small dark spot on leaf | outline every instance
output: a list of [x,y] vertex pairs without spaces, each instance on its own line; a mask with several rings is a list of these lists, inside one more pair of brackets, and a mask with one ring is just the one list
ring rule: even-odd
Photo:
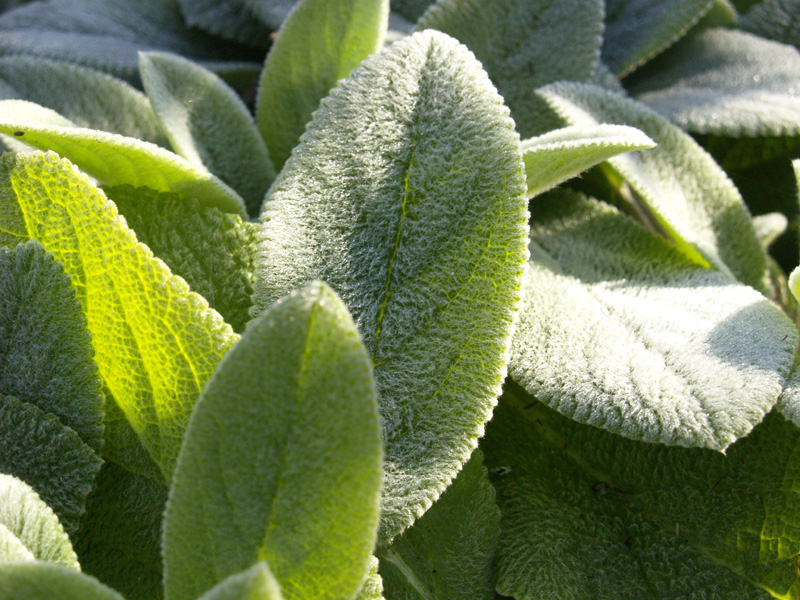
[[24,131],[15,131],[13,135],[19,137],[24,135]]
[[632,547],[632,540],[630,536],[629,536],[622,542],[625,547],[630,548]]
[[592,485],[592,491],[601,495],[605,495],[608,494],[612,487],[606,482],[598,482]]
[[511,474],[513,470],[511,466],[501,466],[492,470],[492,474],[496,476],[501,477]]

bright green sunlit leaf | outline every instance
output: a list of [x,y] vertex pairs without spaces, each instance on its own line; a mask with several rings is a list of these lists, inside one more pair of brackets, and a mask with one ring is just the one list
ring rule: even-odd
[[93,578],[70,568],[43,562],[0,563],[0,600],[125,600],[122,596]]
[[282,600],[280,587],[265,562],[259,562],[243,573],[232,575],[203,595],[199,600]]

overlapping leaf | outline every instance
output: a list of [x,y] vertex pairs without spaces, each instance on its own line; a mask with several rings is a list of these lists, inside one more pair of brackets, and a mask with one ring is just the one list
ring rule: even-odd
[[715,0],[668,0],[657,2],[646,0],[606,0],[605,31],[602,52],[603,59],[616,75],[622,77],[629,74],[637,68],[676,42],[711,9]]
[[105,189],[107,194],[125,218],[127,224],[136,234],[139,241],[147,245],[157,257],[164,261],[173,273],[184,279],[192,290],[204,297],[235,331],[243,331],[249,317],[255,256],[256,226],[233,215],[222,212],[215,208],[202,207],[194,200],[167,193],[159,193],[147,188],[133,188],[128,185]]
[[158,600],[163,598],[163,571],[161,555],[161,537],[162,521],[168,490],[163,484],[137,475],[108,461],[99,472],[86,506],[86,513],[74,543],[82,571],[97,578],[121,593],[129,600]]
[[117,403],[168,480],[192,406],[222,356],[237,338],[230,328],[202,298],[190,292],[184,281],[172,275],[163,262],[154,259],[149,249],[139,243],[118,214],[114,205],[68,162],[54,155],[37,153],[26,155],[7,155],[0,159],[0,187],[3,195],[0,216],[0,244],[14,245],[29,238],[36,239],[65,265],[86,315],[101,376]]
[[666,444],[706,447],[721,450],[748,433],[775,404],[793,362],[798,335],[791,321],[759,293],[732,280],[728,275],[693,264],[663,241],[613,209],[578,195],[561,191],[534,203],[531,258],[524,285],[524,302],[515,334],[509,369],[511,376],[544,403],[571,418],[635,439]]
[[45,413],[33,404],[25,403],[11,396],[0,395],[0,472],[15,476],[31,486],[58,517],[68,534],[75,534],[85,511],[86,500],[102,462],[95,452],[79,438],[73,430],[65,426],[54,416]]
[[256,110],[257,122],[277,171],[282,168],[306,127],[312,113],[331,89],[366,57],[381,48],[387,28],[389,5],[388,0],[303,0],[292,13],[281,28],[278,38],[269,53],[260,79]]
[[121,595],[91,577],[70,568],[39,561],[31,562],[0,564],[0,580],[3,584],[0,588],[0,600],[52,600],[56,597],[60,600],[125,600]]
[[382,467],[382,444],[376,394],[369,358],[345,306],[326,285],[316,282],[274,305],[251,324],[240,341],[223,360],[194,411],[175,473],[165,517],[163,538],[166,600],[193,600],[225,578],[247,569],[260,560],[267,561],[288,600],[351,598],[358,592],[366,574],[377,531]]
[[773,413],[749,436],[731,447],[726,455],[707,450],[675,448],[630,441],[559,416],[512,386],[503,397],[482,443],[500,502],[502,535],[497,564],[499,593],[523,600],[554,600],[567,597],[619,600],[646,598],[734,598],[766,600],[771,597],[793,600],[800,589],[793,558],[799,550],[796,454],[800,430]]
[[26,100],[54,110],[78,126],[120,134],[164,146],[166,139],[146,97],[142,93],[123,81],[98,71],[80,66],[38,57],[14,55],[0,58],[0,85],[6,89],[0,95],[5,99],[17,99]]
[[800,2],[796,0],[763,0],[747,12],[738,22],[739,28],[765,38],[792,45],[800,49]]
[[247,6],[246,0],[178,0],[183,15],[188,25],[227,39],[262,48],[269,46],[270,28],[254,16],[254,12]]
[[227,212],[244,215],[245,209],[244,201],[235,191],[203,168],[199,168],[177,155],[153,144],[135,139],[102,131],[77,127],[53,111],[26,101],[9,100],[0,102],[0,132],[35,148],[54,151],[71,160],[80,168],[106,185],[121,185],[146,186],[158,191],[170,191],[195,198],[206,206],[215,206]]
[[202,596],[199,600],[282,600],[279,584],[275,579],[266,562],[260,562],[243,573],[232,575]]
[[530,198],[550,189],[597,164],[622,153],[655,147],[655,143],[642,132],[632,127],[613,125],[599,125],[595,127],[569,127],[560,129],[523,141],[521,145],[527,181],[527,194]]
[[[29,560],[45,561],[80,570],[76,556],[66,532],[53,511],[28,484],[15,477],[0,473],[0,529],[14,538],[30,556]],[[15,562],[15,555],[0,550],[0,562]],[[2,548],[6,537],[0,533],[0,548]]]
[[140,73],[149,99],[174,151],[201,169],[212,172],[241,195],[251,215],[257,215],[268,187],[275,175],[274,168],[251,115],[239,96],[213,73],[192,62],[175,55],[164,53],[141,53],[140,58]]
[[161,50],[175,52],[204,64],[219,74],[234,76],[242,70],[253,72],[253,65],[242,60],[258,60],[258,51],[244,52],[242,47],[229,44],[186,26],[180,12],[177,0],[150,0],[146,2],[131,2],[127,0],[51,0],[47,2],[33,2],[28,5],[0,15],[0,55],[30,55],[72,62],[99,69],[135,82],[138,80],[138,50]]
[[595,86],[565,83],[548,86],[539,91],[561,118],[571,125],[592,126],[602,123],[622,123],[639,128],[659,145],[655,148],[642,153],[630,153],[610,159],[609,164],[635,191],[637,208],[658,225],[683,253],[700,264],[713,266],[762,291],[766,291],[767,263],[765,252],[759,243],[748,212],[738,192],[724,172],[688,135],[642,104]]
[[[558,2],[547,0],[512,0],[504,2],[493,2],[486,0],[440,0],[426,12],[417,24],[417,30],[431,28],[445,32],[468,46],[482,64],[510,109],[522,139],[541,133],[541,113],[544,108],[535,93],[537,87],[559,80],[586,81],[592,77],[599,60],[603,29],[603,2],[596,0],[562,0]],[[557,47],[566,51],[554,51]]]
[[694,133],[733,137],[775,137],[800,135],[800,54],[798,50],[745,33],[720,29],[703,30],[688,37],[658,59],[646,76],[637,80],[630,89],[637,98],[684,129]]
[[374,555],[371,559],[369,571],[361,590],[355,598],[355,600],[384,600],[383,589],[383,581],[379,573],[379,561]]
[[382,511],[382,539],[387,542],[427,509],[469,458],[498,394],[505,371],[507,349],[526,252],[527,215],[522,164],[517,135],[499,96],[473,56],[454,40],[438,32],[417,32],[367,60],[325,99],[264,204],[255,304],[258,310],[316,277],[328,282],[341,295],[353,315],[374,362],[386,442],[386,474]]
[[275,30],[279,29],[290,13],[293,8],[297,3],[297,0],[243,0],[244,4],[250,8],[262,21]]
[[500,532],[500,514],[495,501],[495,493],[488,479],[481,452],[477,449],[459,475],[431,508],[410,528],[388,545],[377,550],[387,600],[489,600],[494,598],[494,586],[492,564]]
[[69,278],[61,265],[55,262],[39,243],[32,241],[20,245],[12,251],[0,249],[0,393],[13,396],[57,417],[63,425],[70,427],[87,444],[98,452],[103,440],[103,393],[86,320]]

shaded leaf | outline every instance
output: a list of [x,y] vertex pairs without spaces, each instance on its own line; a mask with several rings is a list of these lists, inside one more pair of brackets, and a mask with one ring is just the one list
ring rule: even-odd
[[174,151],[202,170],[210,171],[238,192],[242,197],[250,215],[257,215],[266,192],[275,175],[266,147],[247,108],[237,94],[213,73],[192,62],[175,55],[151,52],[140,54],[140,71],[146,92]]
[[544,403],[571,418],[638,440],[672,445],[699,446],[722,450],[750,431],[775,404],[792,365],[798,335],[791,321],[762,295],[721,273],[692,263],[664,241],[611,208],[564,190],[533,204],[531,259],[524,283],[524,300],[513,342],[509,371],[513,379]]
[[11,396],[0,395],[0,473],[12,475],[30,485],[47,505],[52,509],[69,535],[74,534],[78,529],[94,479],[103,462],[92,449],[84,443],[72,429],[63,425],[55,416],[47,414],[32,404],[22,402]]
[[165,594],[168,600],[193,600],[222,580],[266,560],[288,599],[353,597],[362,585],[377,532],[382,465],[382,442],[371,363],[345,306],[326,285],[316,282],[277,303],[251,323],[242,338],[221,363],[193,413],[177,465],[165,517],[164,536]]
[[26,100],[54,110],[77,126],[106,131],[165,146],[166,139],[145,95],[124,81],[95,70],[63,62],[31,56],[14,55],[0,58],[0,86],[8,86],[0,95],[5,99],[17,99]]
[[595,127],[569,127],[560,129],[523,141],[521,145],[525,167],[529,199],[553,187],[614,156],[630,151],[652,148],[656,145],[652,140],[640,131],[631,127],[615,125],[599,125]]
[[[518,131],[523,139],[542,133],[541,112],[546,109],[535,93],[537,87],[559,80],[585,81],[591,78],[599,61],[603,30],[603,2],[596,0],[563,0],[556,2],[549,0],[512,0],[501,2],[486,0],[440,0],[427,11],[416,25],[418,30],[429,28],[440,30],[454,37],[466,45],[480,61],[510,109]],[[568,48],[568,51],[554,51],[554,48]]]
[[421,17],[428,7],[434,3],[434,0],[391,0],[391,10],[398,13],[406,19],[412,22],[416,21]]
[[761,37],[791,45],[800,48],[800,2],[796,0],[763,0],[747,12],[738,22],[738,27],[743,30],[757,35]]
[[13,251],[0,249],[0,393],[13,396],[57,417],[95,451],[99,451],[103,440],[103,395],[86,318],[71,283],[62,266],[38,242],[32,241],[17,246]]
[[198,28],[226,39],[251,45],[260,48],[266,48],[269,44],[270,27],[255,18],[254,12],[247,6],[247,2],[243,0],[178,0],[183,15],[187,25]]
[[155,260],[147,246],[140,245],[111,202],[68,162],[51,153],[36,153],[28,155],[5,155],[0,160],[0,187],[4,200],[0,214],[0,243],[14,245],[28,238],[36,239],[64,264],[84,308],[96,353],[95,360],[108,389],[168,481],[193,404],[222,356],[237,338],[228,324],[198,295],[191,293],[183,280],[173,275],[162,261]]
[[407,527],[430,506],[470,457],[497,396],[505,371],[508,342],[519,294],[518,288],[526,255],[527,216],[522,165],[517,135],[499,96],[473,56],[461,45],[439,32],[415,33],[365,61],[325,99],[265,202],[254,295],[255,310],[262,310],[276,299],[316,278],[326,281],[341,295],[353,315],[375,365],[386,443],[381,539],[386,542]]
[[268,567],[267,563],[262,561],[242,573],[232,575],[203,595],[199,600],[282,600],[280,587]]
[[224,213],[215,208],[202,207],[196,201],[173,194],[156,192],[147,188],[133,188],[129,186],[119,186],[105,190],[141,243],[146,244],[156,256],[165,262],[172,272],[185,280],[193,291],[201,295],[237,331],[243,331],[249,317],[255,256],[256,226],[235,215]]
[[[15,538],[30,555],[30,560],[45,561],[80,570],[77,558],[66,532],[53,511],[28,484],[13,476],[0,473],[0,527]],[[0,562],[13,562],[15,559],[13,555],[0,551]],[[0,548],[4,544],[0,540]]]
[[9,100],[0,102],[0,132],[35,148],[54,151],[71,160],[80,168],[106,185],[121,185],[146,186],[158,191],[170,191],[198,199],[204,206],[215,206],[227,212],[245,214],[244,202],[236,192],[203,168],[199,168],[177,155],[153,144],[107,132],[77,127],[53,111],[29,102]]
[[107,462],[97,476],[94,489],[88,498],[84,520],[74,542],[82,570],[122,593],[129,600],[160,600],[163,596],[161,546],[162,518],[166,503],[168,490],[163,484],[135,474],[113,463]]
[[52,600],[56,597],[60,600],[125,600],[121,595],[91,577],[73,569],[44,562],[26,562],[18,563],[0,564],[0,580],[3,584],[0,588],[0,600]]
[[454,481],[429,510],[410,528],[388,545],[378,548],[377,553],[380,563],[380,573],[385,583],[387,600],[491,600],[495,597],[492,564],[500,533],[500,514],[495,501],[495,492],[488,479],[481,452],[477,449]]
[[713,6],[715,0],[664,0],[657,2],[646,0],[606,0],[605,31],[602,50],[602,58],[615,74],[624,77],[649,60],[673,44],[690,30]]
[[150,0],[146,2],[131,2],[127,0],[48,0],[48,2],[33,2],[23,7],[0,15],[0,55],[24,55],[61,60],[99,69],[133,82],[138,83],[138,52],[144,50],[161,50],[174,52],[194,60],[199,61],[219,74],[235,76],[238,71],[252,70],[253,64],[242,61],[258,60],[258,51],[243,52],[242,46],[229,44],[185,25],[176,0]]
[[775,137],[800,135],[800,51],[741,32],[722,29],[703,30],[685,39],[656,60],[647,75],[636,80],[629,89],[637,98],[684,129],[693,133],[732,137]]
[[482,444],[489,469],[504,469],[492,478],[500,500],[502,533],[497,563],[499,593],[523,600],[554,600],[566,597],[597,600],[732,598],[747,600],[767,600],[771,594],[784,600],[794,600],[800,588],[791,554],[797,553],[797,494],[792,488],[799,431],[773,414],[749,436],[731,447],[726,455],[707,450],[669,447],[636,442],[566,419],[543,406],[513,385],[502,398]]
[[274,30],[278,30],[289,15],[294,6],[298,3],[298,0],[243,0],[244,4],[250,8],[261,20]]
[[389,0],[303,0],[291,14],[279,31],[278,37],[268,55],[260,78],[256,109],[257,122],[276,169],[281,170],[323,97],[343,78],[365,58],[382,47],[388,21]]
[[592,126],[602,123],[622,123],[639,128],[659,145],[655,148],[642,153],[630,153],[610,159],[609,164],[636,192],[637,208],[655,222],[685,255],[701,265],[711,265],[762,291],[766,291],[767,264],[765,252],[758,241],[748,212],[739,193],[719,166],[686,134],[659,115],[641,104],[622,96],[594,86],[567,83],[548,86],[539,92],[564,121],[571,125]]

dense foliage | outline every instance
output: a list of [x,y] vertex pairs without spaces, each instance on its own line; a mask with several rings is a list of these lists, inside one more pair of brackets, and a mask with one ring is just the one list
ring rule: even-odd
[[0,217],[0,600],[348,600],[785,599],[800,598],[800,368],[795,294],[800,295],[800,0],[437,0],[171,0],[0,0]]

